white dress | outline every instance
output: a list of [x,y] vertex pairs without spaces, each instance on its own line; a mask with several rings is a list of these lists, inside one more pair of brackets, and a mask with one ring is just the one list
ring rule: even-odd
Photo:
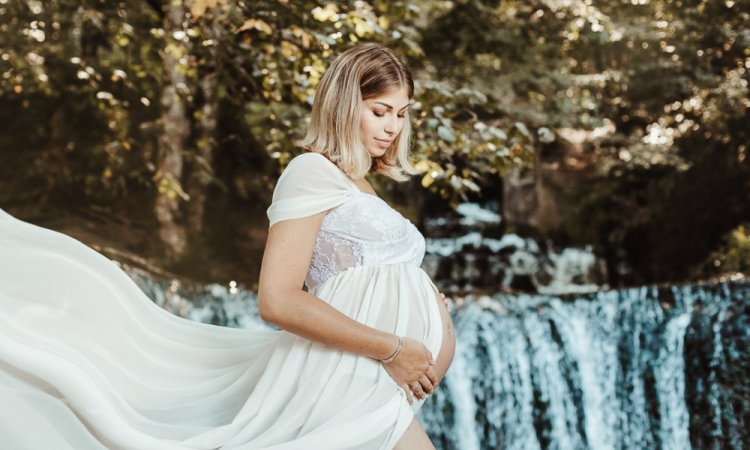
[[[115,263],[70,236],[17,220],[0,209],[0,447],[4,449],[275,449],[392,449],[424,401],[417,400],[410,406],[404,393],[378,361],[319,344],[282,330],[243,330],[198,323],[171,314],[153,303]],[[307,290],[349,316],[369,326],[422,341],[436,358],[443,338],[438,291],[420,265],[424,254],[424,239],[415,226],[378,197],[363,192],[334,164],[315,152],[295,156],[279,178],[268,213],[271,224],[328,210],[318,236],[306,280]]]

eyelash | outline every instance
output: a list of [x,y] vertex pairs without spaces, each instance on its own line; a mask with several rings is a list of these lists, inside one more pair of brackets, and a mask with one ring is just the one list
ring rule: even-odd
[[[378,117],[383,117],[384,115],[384,113],[372,112]],[[405,118],[405,115],[398,115],[397,117],[401,118]]]

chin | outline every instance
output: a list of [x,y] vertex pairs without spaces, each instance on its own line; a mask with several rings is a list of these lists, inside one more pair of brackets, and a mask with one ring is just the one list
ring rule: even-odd
[[381,157],[386,153],[387,149],[374,148],[369,150],[369,153],[371,157],[376,158]]

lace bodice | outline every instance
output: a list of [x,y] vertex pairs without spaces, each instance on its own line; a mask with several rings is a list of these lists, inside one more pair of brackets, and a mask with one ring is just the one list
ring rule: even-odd
[[303,153],[291,161],[280,178],[274,191],[273,202],[268,211],[270,225],[281,220],[306,216],[330,209],[324,218],[317,236],[305,284],[308,289],[313,289],[331,277],[353,267],[405,263],[421,266],[425,250],[425,239],[414,224],[380,198],[362,191],[334,164],[318,153]]
[[425,239],[412,223],[377,196],[359,191],[355,186],[356,191],[345,203],[331,211],[325,216],[316,240],[309,270],[305,282],[306,286],[311,289],[335,275],[351,267],[369,265],[407,263],[421,265],[425,250]]

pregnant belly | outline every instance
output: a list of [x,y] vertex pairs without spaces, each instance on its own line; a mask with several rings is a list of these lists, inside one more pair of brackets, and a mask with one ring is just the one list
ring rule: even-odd
[[371,327],[422,341],[432,353],[436,361],[436,371],[441,379],[453,359],[455,347],[455,334],[449,312],[438,296],[439,292],[426,273],[418,266],[404,263],[353,267],[330,278],[313,289],[310,293],[325,301],[346,315]]
[[454,326],[448,308],[437,295],[435,299],[440,312],[442,329],[442,337],[440,349],[438,354],[435,358],[435,368],[438,378],[439,383],[444,376],[453,360],[454,356],[456,343]]

